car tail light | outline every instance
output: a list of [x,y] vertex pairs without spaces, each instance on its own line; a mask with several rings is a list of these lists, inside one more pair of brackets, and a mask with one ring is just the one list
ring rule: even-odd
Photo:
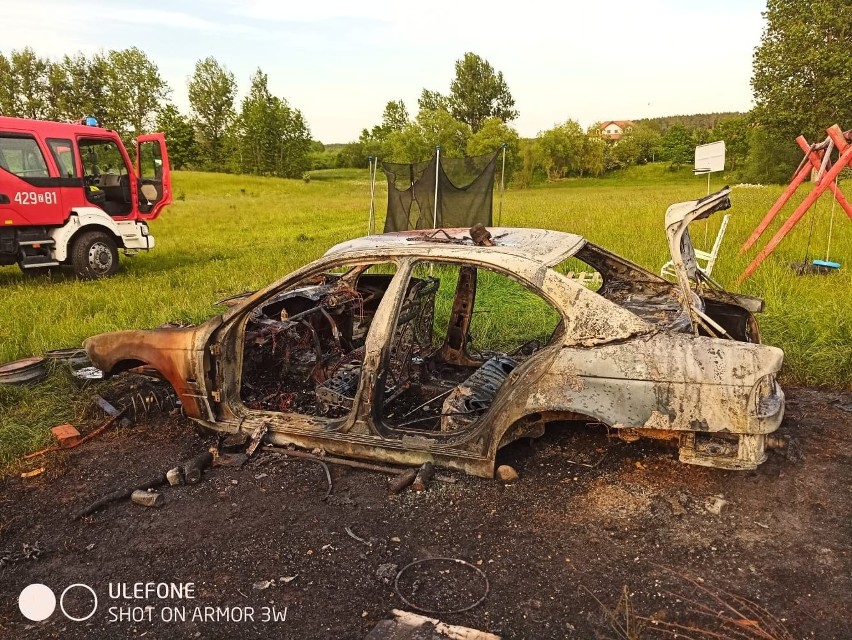
[[775,374],[768,374],[759,379],[752,389],[751,394],[751,406],[753,414],[760,418],[769,417],[778,413],[781,408],[783,396],[781,394],[777,384]]

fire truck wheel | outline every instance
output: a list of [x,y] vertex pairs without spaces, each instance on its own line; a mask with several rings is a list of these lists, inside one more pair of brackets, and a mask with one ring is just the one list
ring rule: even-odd
[[100,231],[89,231],[80,235],[74,242],[71,253],[71,262],[78,277],[85,279],[94,279],[113,275],[119,267],[119,259],[116,242],[110,235]]

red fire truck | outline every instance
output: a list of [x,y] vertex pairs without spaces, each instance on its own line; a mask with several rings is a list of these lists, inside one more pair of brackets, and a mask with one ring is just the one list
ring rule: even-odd
[[136,164],[132,162],[118,134],[98,126],[93,118],[86,118],[75,124],[0,117],[0,265],[18,264],[24,271],[59,265],[71,265],[79,277],[91,279],[114,274],[119,265],[118,249],[129,255],[155,247],[146,222],[157,217],[172,200],[168,156],[164,136],[160,134],[140,135],[136,141]]

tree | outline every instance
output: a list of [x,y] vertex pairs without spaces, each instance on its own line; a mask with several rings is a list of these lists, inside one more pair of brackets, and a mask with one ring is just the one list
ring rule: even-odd
[[771,130],[770,136],[791,140],[802,133],[811,141],[824,139],[827,126],[838,123],[845,128],[852,126],[852,84],[848,81],[852,64],[852,4],[847,0],[814,0],[807,2],[792,0],[768,0],[764,16],[767,21],[760,44],[754,52],[752,83],[754,92],[756,121]]
[[669,128],[662,137],[661,142],[661,159],[668,161],[674,167],[690,163],[694,157],[694,144],[692,136],[688,130],[683,125],[677,124]]
[[743,175],[744,181],[757,184],[774,183],[780,184],[789,182],[798,162],[803,155],[794,141],[781,139],[777,134],[766,127],[758,126],[750,128],[748,136],[749,153],[744,166]]
[[518,117],[518,112],[514,107],[515,103],[501,72],[495,72],[490,63],[474,53],[467,52],[461,60],[456,61],[455,66],[456,75],[450,86],[449,105],[450,111],[455,118],[469,125],[473,132],[478,132],[486,118],[495,117],[506,123]]
[[386,144],[388,136],[392,133],[402,131],[409,123],[409,118],[407,110],[402,100],[388,101],[384,110],[381,124],[373,126],[372,130],[363,129],[358,141],[360,145],[359,154],[364,153],[364,165],[367,157],[383,157],[389,153]]
[[187,117],[180,113],[174,105],[168,104],[157,113],[156,129],[164,134],[166,139],[170,164],[173,169],[180,169],[197,162],[198,151],[193,126]]
[[[518,134],[515,130],[497,118],[488,118],[483,123],[482,127],[468,139],[466,150],[468,156],[484,155],[501,149],[504,144],[506,145],[506,181],[510,180],[521,161],[520,152],[520,142]],[[498,173],[502,167],[502,156],[498,156]]]
[[571,173],[581,173],[582,167],[582,157],[586,135],[576,121],[570,119],[563,123],[538,134],[538,140],[543,166],[551,180],[565,177]]
[[396,101],[389,101],[386,105],[383,113],[381,127],[383,133],[388,134],[394,131],[400,131],[409,123],[409,116],[404,103],[401,99]]
[[418,108],[420,111],[424,110],[435,111],[439,110],[450,111],[450,105],[447,97],[436,91],[432,91],[424,88],[418,100]]
[[50,63],[48,59],[37,56],[31,48],[27,47],[22,50],[13,50],[8,58],[0,58],[0,108],[5,115],[25,118],[40,119],[48,117],[50,103],[48,99],[48,69]]
[[249,94],[244,99],[234,129],[234,143],[237,153],[238,169],[243,172],[261,175],[273,175],[281,177],[299,177],[309,166],[308,154],[311,148],[310,132],[300,111],[290,107],[286,100],[273,96],[269,90],[267,75],[258,68],[253,77]]
[[636,147],[636,153],[635,162],[638,164],[645,164],[649,162],[653,162],[660,153],[661,135],[658,130],[654,127],[644,123],[636,123],[630,131],[629,135]]
[[4,55],[0,51],[0,115],[11,116],[17,115],[17,89],[11,61]]
[[597,131],[589,130],[584,140],[581,158],[581,164],[580,175],[601,176],[604,172],[606,167],[607,153],[609,146],[606,141],[602,139]]
[[156,113],[162,103],[166,101],[171,93],[169,86],[162,78],[156,65],[137,46],[122,50],[110,50],[107,55],[108,67],[106,87],[109,100],[105,124],[117,130],[125,137],[133,137],[150,130]]
[[749,122],[747,116],[733,116],[720,121],[713,130],[712,139],[717,140],[724,140],[726,144],[726,168],[731,171],[737,171],[745,161],[749,152]]
[[403,130],[392,132],[388,137],[386,145],[387,149],[386,157],[395,162],[418,162],[427,160],[434,155],[436,146],[440,146],[442,157],[464,157],[471,130],[466,124],[457,120],[445,110],[431,110],[421,109],[415,120],[407,125]]
[[198,134],[198,142],[201,155],[207,166],[214,169],[221,165],[222,157],[223,138],[234,117],[234,103],[237,87],[234,75],[219,63],[213,56],[196,62],[194,73],[188,83],[189,100],[192,114]]
[[57,100],[61,117],[65,119],[74,120],[86,116],[93,116],[101,123],[108,123],[109,102],[107,80],[109,72],[109,64],[102,53],[87,55],[78,52],[73,55],[66,55],[53,65],[55,80],[62,88]]

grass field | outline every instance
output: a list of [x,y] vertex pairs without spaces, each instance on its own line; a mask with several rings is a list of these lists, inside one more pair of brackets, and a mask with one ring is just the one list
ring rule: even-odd
[[[314,172],[309,182],[266,178],[184,172],[174,174],[175,203],[151,226],[158,245],[152,252],[127,259],[117,277],[105,281],[81,282],[66,274],[24,276],[16,267],[0,267],[0,362],[79,344],[89,335],[116,329],[153,327],[168,321],[199,322],[218,312],[214,300],[262,286],[322,254],[331,244],[366,233],[370,193],[366,169]],[[767,299],[767,312],[760,317],[764,342],[782,347],[786,352],[784,381],[852,389],[852,225],[840,208],[835,209],[831,257],[845,267],[830,276],[795,276],[787,265],[804,257],[813,213],[809,214],[752,278],[738,288],[734,282],[752,255],[738,257],[738,249],[780,193],[782,187],[734,187],[732,217],[713,276],[725,286]],[[544,227],[575,232],[656,272],[668,258],[663,229],[663,215],[668,204],[706,195],[706,179],[693,177],[689,171],[672,172],[662,165],[649,165],[599,179],[568,180],[531,189],[506,191],[501,221],[504,226]],[[58,371],[48,382],[29,389],[0,389],[0,463],[45,441],[48,427],[72,416],[74,384]],[[818,204],[810,257],[825,257],[831,201],[826,195]],[[692,233],[696,246],[710,248],[721,220],[721,214],[707,224],[698,222]],[[803,197],[800,193],[767,232],[761,247]],[[378,209],[383,212],[386,190],[379,184],[377,196]],[[721,188],[723,179],[714,175],[711,188]]]

